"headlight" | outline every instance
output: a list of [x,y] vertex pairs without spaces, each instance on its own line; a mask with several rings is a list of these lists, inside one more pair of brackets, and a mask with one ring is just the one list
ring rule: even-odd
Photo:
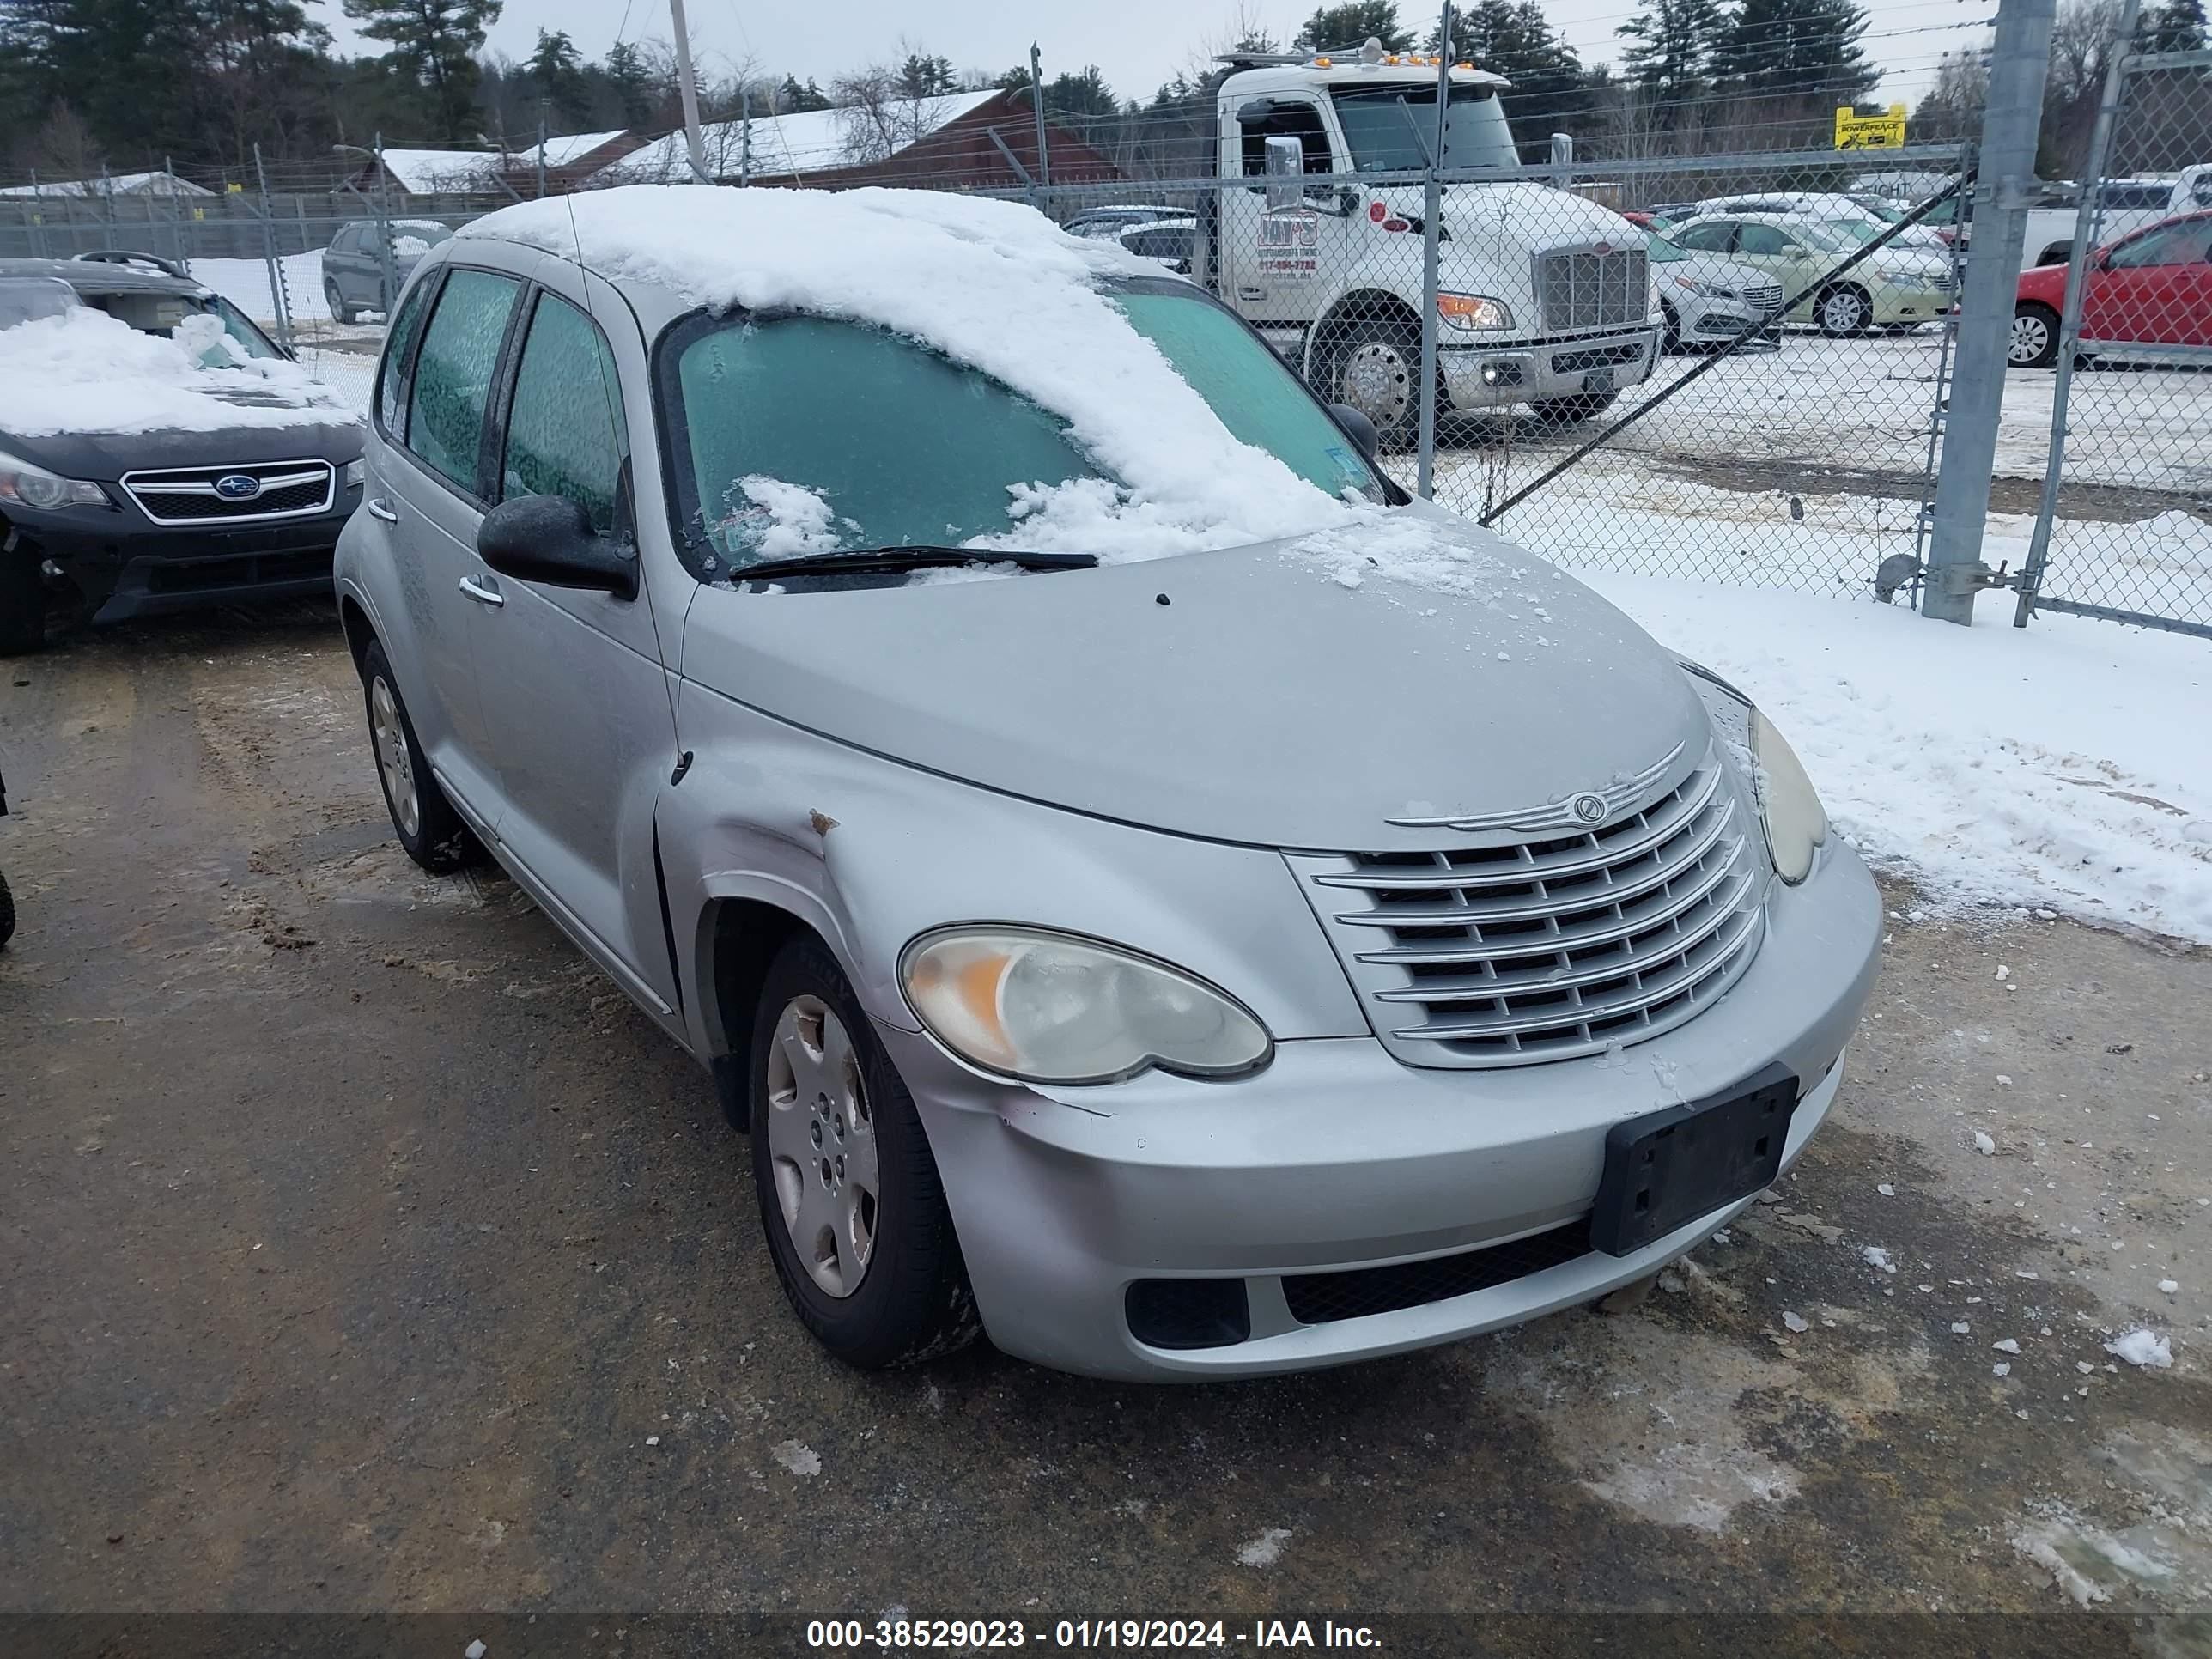
[[1502,301],[1492,297],[1440,291],[1436,300],[1439,316],[1448,326],[1466,331],[1491,331],[1511,329],[1515,324],[1510,307]]
[[110,506],[110,500],[97,483],[65,478],[5,452],[0,452],[0,503],[13,501],[37,509],[53,510],[71,505]]
[[1735,298],[1735,291],[1723,285],[1690,277],[1678,276],[1670,279],[1678,286],[1694,294],[1705,297],[1724,300]]
[[344,465],[343,474],[343,486],[347,489],[362,487],[366,482],[366,467],[365,458],[356,458]]
[[1777,874],[1791,884],[1803,881],[1811,871],[1816,848],[1825,841],[1828,826],[1825,811],[1810,781],[1790,747],[1765,715],[1755,708],[1751,711],[1752,753],[1756,765],[1755,782],[1771,854]]
[[1256,1071],[1272,1057],[1272,1038],[1255,1017],[1224,993],[1167,964],[1107,945],[1048,932],[1012,927],[957,927],[922,936],[907,948],[900,975],[908,1001],[928,1030],[953,1053],[988,1071],[1035,1083],[1087,1084],[1121,1080],[1153,1067],[1200,1078],[1226,1078]]

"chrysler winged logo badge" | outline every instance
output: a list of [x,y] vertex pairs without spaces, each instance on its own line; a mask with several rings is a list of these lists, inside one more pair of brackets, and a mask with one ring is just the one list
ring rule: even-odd
[[1580,791],[1544,804],[1492,813],[1392,817],[1386,820],[1391,826],[1412,829],[1445,829],[1470,833],[1500,830],[1534,834],[1561,830],[1576,830],[1593,829],[1642,799],[1670,771],[1683,752],[1685,744],[1678,744],[1658,760],[1638,772],[1593,789]]
[[228,501],[247,501],[256,498],[262,491],[262,483],[256,476],[242,473],[234,473],[222,476],[215,480],[213,488],[217,496]]

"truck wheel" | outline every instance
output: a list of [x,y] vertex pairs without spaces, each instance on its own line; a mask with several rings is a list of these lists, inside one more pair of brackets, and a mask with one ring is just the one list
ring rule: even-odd
[[1537,420],[1547,427],[1558,427],[1586,422],[1607,410],[1620,395],[1616,392],[1577,395],[1533,403],[1530,407]]
[[480,858],[483,849],[442,792],[423,754],[380,643],[369,645],[362,666],[366,710],[380,781],[392,821],[404,849],[418,866],[434,874],[448,873]]
[[1847,337],[1865,332],[1873,315],[1871,301],[1865,291],[1848,283],[1832,289],[1820,296],[1815,306],[1815,318],[1823,333],[1832,337]]
[[356,322],[358,314],[344,302],[340,288],[333,282],[326,280],[324,288],[326,307],[332,319],[342,325],[350,325]]
[[2011,325],[2007,357],[2008,366],[2016,368],[2041,368],[2051,366],[2057,359],[2061,329],[2058,313],[2048,306],[2035,302],[2020,304]]
[[1375,425],[1380,449],[1401,452],[1417,442],[1420,418],[1418,391],[1421,354],[1419,336],[1402,323],[1385,316],[1327,323],[1317,331],[1315,349],[1325,399],[1358,408]]
[[12,552],[0,551],[0,655],[20,655],[39,651],[46,641],[46,595],[40,555],[35,548],[21,542]]
[[878,1042],[834,957],[819,940],[804,933],[786,943],[768,968],[754,1015],[750,1066],[750,1136],[756,1190],[771,1257],[783,1290],[802,1323],[838,1358],[864,1370],[915,1364],[966,1346],[981,1328],[936,1165],[911,1097]]

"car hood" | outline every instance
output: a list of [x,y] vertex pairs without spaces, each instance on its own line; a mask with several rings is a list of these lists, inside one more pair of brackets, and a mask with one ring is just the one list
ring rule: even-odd
[[1073,811],[1192,836],[1272,847],[1378,852],[1450,845],[1466,832],[1390,825],[1389,819],[1462,817],[1541,805],[1644,770],[1684,743],[1698,750],[1711,726],[1677,660],[1603,599],[1545,562],[1462,520],[1447,533],[1498,558],[1474,592],[1445,592],[1380,573],[1338,538],[1326,558],[1280,542],[1082,571],[859,590],[764,593],[702,586],[686,617],[684,677],[787,721],[898,762]]
[[1669,274],[1679,274],[1736,290],[1773,283],[1776,279],[1770,274],[1756,267],[1738,264],[1716,254],[1692,252],[1687,259],[1653,264],[1654,276],[1663,283]]
[[333,410],[330,419],[277,427],[248,426],[211,431],[160,431],[119,434],[51,434],[20,438],[8,433],[4,413],[0,413],[0,448],[64,477],[112,483],[129,471],[159,468],[225,465],[319,458],[341,467],[362,454],[362,434],[359,422]]

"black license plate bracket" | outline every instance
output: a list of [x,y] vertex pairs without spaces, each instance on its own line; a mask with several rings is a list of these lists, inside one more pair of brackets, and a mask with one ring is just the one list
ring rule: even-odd
[[1605,1164],[1591,1228],[1594,1248],[1613,1256],[1632,1254],[1696,1218],[1761,1191],[1777,1177],[1798,1095],[1796,1076],[1776,1064],[1723,1093],[1618,1123],[1607,1133]]

